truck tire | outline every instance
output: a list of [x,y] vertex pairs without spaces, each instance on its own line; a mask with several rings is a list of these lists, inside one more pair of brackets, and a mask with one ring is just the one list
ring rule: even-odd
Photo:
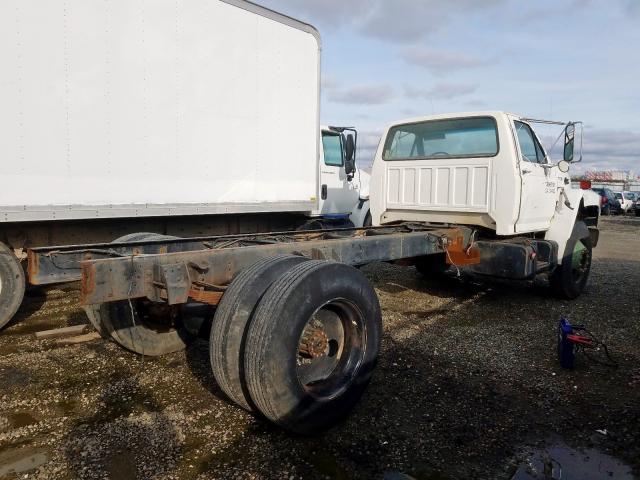
[[[89,321],[102,338],[107,339],[111,338],[111,332],[112,328],[108,322],[109,315],[104,316],[100,314],[100,305],[87,305],[83,308]],[[115,240],[110,243],[117,243],[136,242],[145,240],[156,237],[158,240],[166,236],[149,232],[140,232],[138,233],[130,233]],[[165,237],[168,238],[175,238],[173,237]]]
[[552,290],[557,297],[567,299],[575,299],[583,292],[588,280],[591,266],[592,256],[592,245],[591,238],[587,235],[574,235],[578,231],[583,231],[582,226],[588,231],[588,229],[583,222],[577,222],[574,228],[574,234],[567,243],[566,252],[572,252],[565,255],[562,262],[551,274],[549,279]]
[[128,301],[120,301],[102,304],[99,308],[99,316],[108,327],[111,338],[127,350],[145,356],[159,356],[181,351],[194,341],[197,336],[193,331],[185,326],[179,316],[179,309],[142,300],[132,300],[130,305]]
[[323,261],[308,261],[294,267],[270,286],[258,305],[248,330],[245,351],[245,374],[252,401],[265,417],[283,428],[301,434],[311,434],[328,428],[344,417],[361,397],[375,368],[381,339],[381,311],[375,291],[364,275],[355,268],[339,263]]
[[217,383],[229,399],[248,411],[254,410],[246,384],[244,373],[244,352],[247,329],[256,306],[271,284],[294,266],[309,260],[305,257],[290,255],[281,255],[263,259],[241,272],[230,284],[216,310],[210,336],[210,359],[213,372]]
[[[106,338],[110,338],[128,350],[146,356],[159,356],[183,350],[198,336],[191,330],[187,328],[181,320],[179,307],[174,307],[157,304],[146,300],[134,299],[136,300],[112,302],[84,307],[90,321],[101,335]],[[174,237],[151,233],[134,233],[119,238],[112,243],[130,242],[152,240],[173,239]]]
[[372,218],[371,213],[372,212],[368,211],[365,217],[365,219],[363,225],[364,228],[371,227],[372,227]]
[[[110,339],[112,334],[112,327],[109,320],[109,315],[101,315],[101,305],[88,305],[83,308],[90,322],[96,331],[105,339]],[[140,232],[123,235],[110,243],[121,243],[141,241],[149,239],[176,238],[149,232]]]
[[111,339],[111,334],[104,318],[100,315],[101,305],[85,305],[83,308],[86,314],[89,321],[94,328],[100,335],[104,339]]
[[438,253],[419,257],[416,259],[415,266],[416,270],[423,276],[427,277],[444,274],[450,267],[446,261],[446,253]]
[[11,320],[21,305],[24,295],[26,286],[25,275],[24,271],[18,259],[10,249],[2,243],[0,243],[0,329],[6,326]]

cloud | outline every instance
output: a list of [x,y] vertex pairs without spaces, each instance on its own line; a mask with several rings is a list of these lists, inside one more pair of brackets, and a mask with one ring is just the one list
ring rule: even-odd
[[474,109],[486,109],[487,105],[488,104],[484,101],[476,99],[474,99],[467,102],[466,101],[466,105]]
[[339,83],[337,79],[332,75],[324,74],[323,72],[321,79],[321,87],[323,90],[328,89],[332,89],[337,88],[339,87]]
[[328,98],[330,102],[357,105],[379,105],[387,103],[395,97],[395,92],[389,85],[383,84],[378,85],[356,85],[348,87],[337,87],[328,89]]
[[444,74],[452,71],[476,68],[496,63],[495,60],[484,59],[469,55],[457,52],[449,52],[420,47],[410,47],[405,49],[401,54],[402,58],[407,62],[427,69],[436,74]]
[[624,0],[623,2],[623,6],[625,13],[635,17],[636,16],[640,16],[640,2],[637,0]]
[[444,83],[438,84],[429,89],[424,89],[405,85],[405,95],[409,98],[439,99],[448,100],[473,93],[477,90],[477,86],[466,84],[459,84]]
[[485,0],[481,2],[474,0],[457,0],[454,8],[449,0],[445,0],[379,0],[366,2],[370,5],[369,15],[365,16],[358,26],[358,30],[363,34],[386,41],[403,43],[412,42],[423,38],[455,21],[459,20],[463,11],[465,14],[486,13],[492,8],[505,2],[505,0]]
[[635,132],[620,130],[597,130],[585,129],[584,140],[584,161],[586,166],[604,169],[612,169],[633,170],[637,173],[640,173],[640,132]]
[[[640,132],[636,132],[621,130],[584,128],[583,163],[576,164],[576,171],[584,171],[589,169],[608,170],[631,170],[640,173]],[[541,140],[546,149],[550,149],[556,138],[551,136],[542,136]],[[550,153],[553,159],[558,160],[561,156],[562,141],[559,145]]]
[[507,0],[485,0],[481,2],[474,0],[457,0],[453,9],[449,0],[354,0],[347,2],[340,0],[266,0],[269,7],[306,20],[325,28],[333,29],[340,28],[350,28],[366,36],[377,38],[386,41],[400,43],[412,42],[424,38],[433,32],[444,28],[453,21],[458,21],[462,12],[466,14],[487,13],[494,7],[504,4]]
[[316,23],[322,24],[324,28],[340,28],[353,22],[353,19],[359,17],[366,12],[367,4],[377,2],[372,2],[368,0],[357,0],[353,2],[345,2],[341,0],[273,0],[262,2],[266,6],[280,12],[300,18],[315,24]]

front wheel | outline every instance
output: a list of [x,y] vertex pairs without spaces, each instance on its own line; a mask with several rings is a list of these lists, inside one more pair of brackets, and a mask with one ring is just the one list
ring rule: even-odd
[[592,243],[590,237],[586,237],[580,239],[570,240],[567,245],[567,253],[564,257],[562,262],[550,276],[550,285],[555,294],[561,298],[570,299],[575,299],[583,292],[586,286],[590,272],[592,260]]
[[364,228],[372,227],[372,216],[370,211],[366,213],[365,219],[363,225]]
[[311,434],[328,428],[345,416],[360,398],[370,379],[376,364],[381,339],[381,312],[375,291],[364,275],[356,269],[342,264],[323,261],[308,261],[295,266],[273,284],[259,303],[248,332],[245,353],[245,371],[248,389],[254,403],[263,415],[280,426],[296,433]]

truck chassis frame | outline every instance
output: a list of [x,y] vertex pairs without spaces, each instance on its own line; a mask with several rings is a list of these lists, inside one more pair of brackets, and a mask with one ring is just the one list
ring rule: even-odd
[[[210,359],[215,379],[228,398],[246,410],[261,412],[266,418],[291,431],[307,434],[328,428],[352,408],[370,380],[380,348],[382,314],[375,290],[367,278],[353,267],[373,262],[394,262],[415,267],[425,275],[444,271],[448,265],[477,267],[479,273],[517,279],[531,279],[539,272],[553,273],[556,285],[567,287],[562,278],[571,279],[572,292],[581,292],[589,273],[591,244],[587,227],[576,229],[576,242],[571,247],[573,254],[556,275],[556,243],[532,238],[514,238],[503,241],[478,239],[478,229],[456,225],[400,223],[377,227],[185,238],[175,238],[141,233],[115,243],[35,248],[28,251],[28,272],[31,283],[38,285],[81,280],[81,300],[89,319],[103,337],[112,339],[128,350],[144,355],[161,355],[182,350],[203,331],[202,326],[210,320]],[[188,313],[194,306],[206,313],[194,316],[202,321],[193,330]]]
[[459,265],[479,263],[478,253],[470,250],[473,239],[473,230],[468,227],[414,224],[403,223],[397,225],[356,229],[336,229],[330,230],[169,239],[119,243],[36,248],[28,251],[28,273],[31,284],[42,285],[80,280],[82,284],[82,304],[87,305],[141,298],[173,305],[182,304],[192,300],[213,305],[218,303],[226,287],[239,272],[263,258],[285,254],[301,255],[313,259],[330,260],[350,265],[361,265],[377,261],[405,261],[416,257],[447,252],[447,262]]

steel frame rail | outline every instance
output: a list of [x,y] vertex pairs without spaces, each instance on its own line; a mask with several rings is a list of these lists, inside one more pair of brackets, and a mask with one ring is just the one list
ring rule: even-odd
[[[217,248],[154,254],[133,254],[112,258],[84,260],[80,262],[82,287],[81,303],[87,305],[131,299],[144,298],[173,305],[186,303],[190,299],[215,305],[220,299],[225,288],[238,273],[262,258],[282,254],[302,255],[314,259],[332,260],[351,265],[359,265],[377,261],[390,261],[407,259],[447,251],[462,262],[469,255],[472,230],[466,227],[432,228],[403,226],[362,229],[245,236],[241,238],[226,238],[226,242]],[[30,259],[37,261],[44,251],[31,252]],[[470,258],[469,262],[474,264],[477,259]]]

